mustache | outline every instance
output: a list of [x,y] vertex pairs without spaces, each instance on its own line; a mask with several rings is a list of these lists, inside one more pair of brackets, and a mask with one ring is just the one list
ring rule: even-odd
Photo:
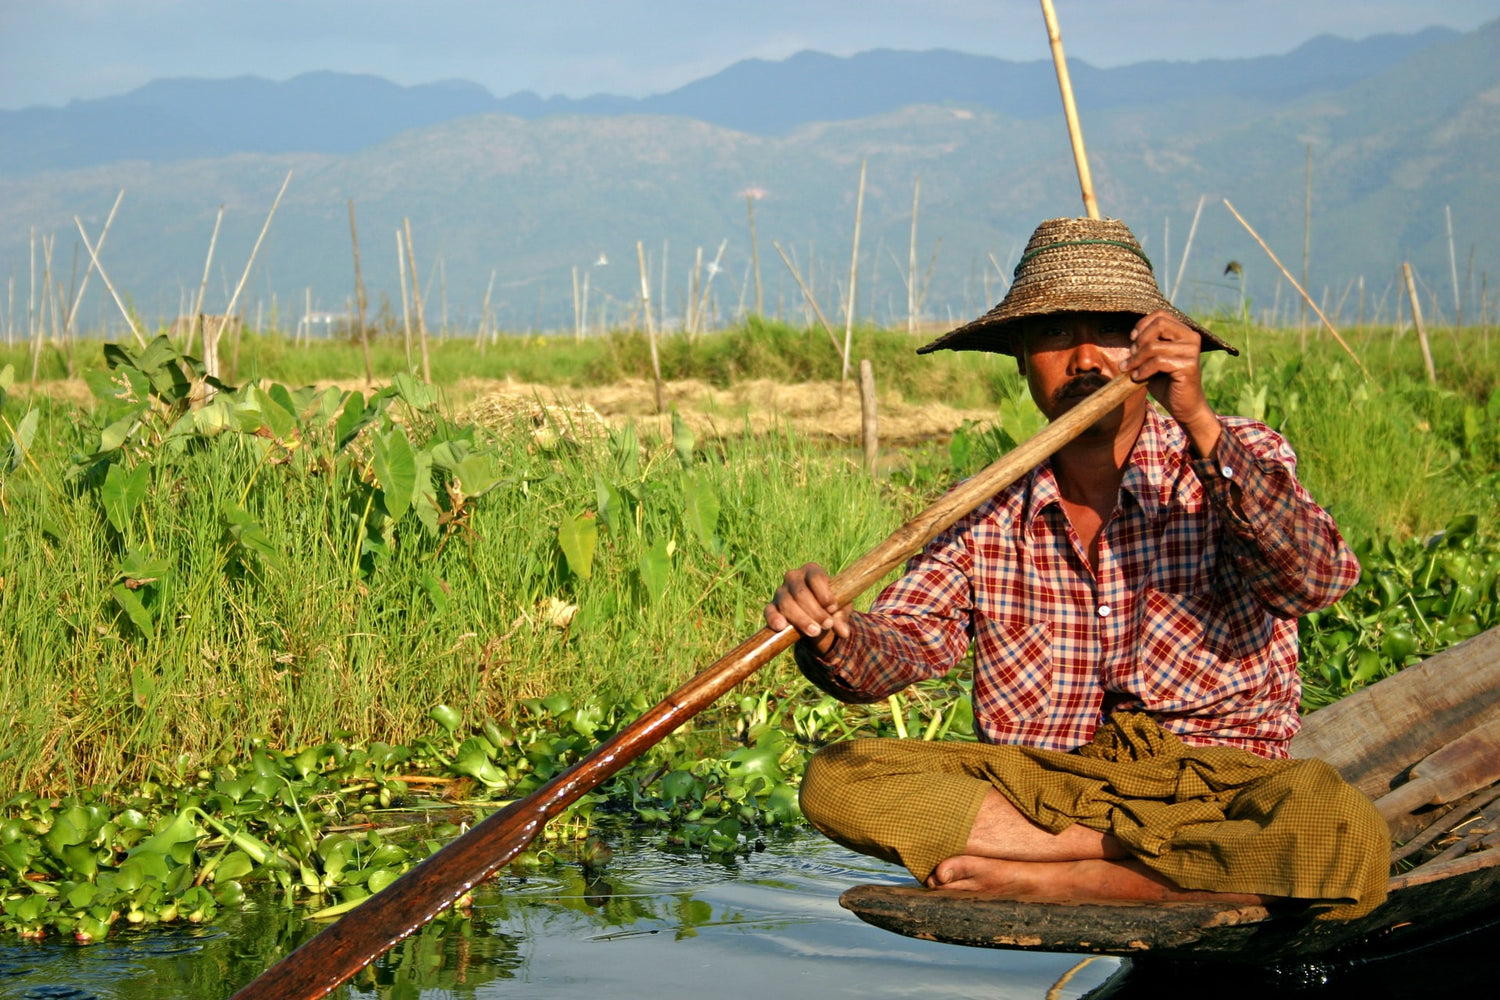
[[1058,402],[1086,397],[1094,393],[1108,384],[1109,380],[1099,373],[1090,372],[1078,375],[1061,386],[1054,394],[1054,401]]

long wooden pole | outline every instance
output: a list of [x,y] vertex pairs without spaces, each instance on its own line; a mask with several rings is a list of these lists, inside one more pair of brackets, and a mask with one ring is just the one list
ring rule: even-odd
[[[233,996],[236,1000],[311,1000],[325,996],[381,954],[426,923],[522,851],[540,833],[546,821],[617,772],[794,643],[798,635],[792,627],[776,632],[765,626],[576,764],[529,796],[494,813],[299,948]],[[847,604],[982,503],[1036,466],[1142,388],[1126,374],[1118,377],[981,472],[957,485],[840,573],[831,583],[839,603]]]
[[356,292],[356,303],[360,342],[362,347],[367,387],[373,383],[373,375],[366,322],[366,296],[362,280],[354,203],[351,197],[348,203]]
[[1306,303],[1312,308],[1324,325],[1367,377],[1372,377],[1363,363],[1303,287],[1290,273],[1260,236],[1226,198],[1222,202],[1264,251]]
[[662,392],[662,385],[656,331],[652,312],[649,283],[642,242],[637,240],[637,248],[643,310],[647,332],[654,380],[654,399],[656,411],[659,415],[664,410]]
[[865,191],[867,161],[862,160],[857,197],[848,296],[846,307],[846,326],[842,352],[841,386],[848,381],[852,343],[852,330],[854,323],[857,294],[857,284],[860,236],[863,200]]
[[1427,376],[1430,384],[1436,385],[1435,367],[1425,327],[1418,294],[1416,289],[1412,270],[1409,262],[1403,262],[1402,268],[1405,285],[1412,308],[1412,313]]
[[1100,219],[1100,215],[1082,137],[1081,129],[1055,11],[1051,0],[1040,0],[1048,34],[1080,185],[1082,196],[1088,217],[1092,219]]

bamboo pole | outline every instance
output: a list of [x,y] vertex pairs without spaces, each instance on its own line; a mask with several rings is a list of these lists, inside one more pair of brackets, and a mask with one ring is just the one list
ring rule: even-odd
[[[95,268],[92,254],[89,265],[72,301],[64,327],[65,332],[72,330],[78,309],[87,288],[89,279]],[[96,249],[101,253],[124,193],[123,187],[119,192],[105,221]]]
[[418,335],[424,382],[431,384],[428,339],[413,244],[409,217],[404,217],[403,222],[407,255],[412,285],[413,306],[416,314]]
[[106,286],[137,343],[142,348],[146,347],[146,342],[137,328],[134,319],[124,304],[98,259],[96,250],[91,244],[79,218],[74,216],[75,225],[77,226],[85,248],[89,253],[94,265]]
[[[55,244],[55,236],[48,238],[44,237],[43,244],[44,269],[41,307],[37,325],[32,340],[32,353],[30,373],[30,383],[34,386],[38,378],[41,349],[46,336],[46,324],[49,307],[53,301],[52,278],[52,268],[53,248]],[[54,318],[56,310],[54,306],[53,311]]]
[[1269,257],[1303,299],[1317,314],[1319,318],[1340,345],[1349,355],[1367,378],[1372,378],[1367,368],[1322,311],[1313,301],[1304,288],[1289,272],[1266,243],[1226,198],[1222,201],[1228,209]]
[[581,320],[578,273],[577,265],[571,267],[573,303],[573,327],[575,343],[581,342]]
[[1445,204],[1445,212],[1446,226],[1455,311],[1455,331],[1462,327],[1463,310],[1457,270],[1451,210],[1451,206]]
[[778,242],[773,240],[773,245],[787,268],[792,274],[803,294],[804,298],[815,314],[817,319],[828,335],[836,353],[840,352],[840,345],[830,325],[824,316],[815,298],[798,270],[787,256]]
[[[224,317],[217,325],[211,344],[205,328],[205,372],[217,379],[219,372],[217,353],[218,339],[225,325],[233,315],[240,295],[247,282],[257,255],[292,176],[293,171],[289,170],[272,205],[247,261],[245,268],[224,312]],[[205,397],[211,399],[214,393],[213,387],[209,386],[205,392]],[[210,367],[208,356],[212,356],[212,366]]]
[[1082,196],[1088,217],[1092,219],[1099,219],[1100,215],[1083,142],[1082,134],[1056,16],[1052,0],[1041,0],[1042,7],[1069,133]]
[[[1309,281],[1310,251],[1311,191],[1312,167],[1312,144],[1308,142],[1306,152],[1306,183],[1302,280],[1302,287],[1306,287]],[[1306,306],[1312,304],[1311,299],[1307,299],[1301,309],[1299,319],[1299,330],[1302,353],[1307,351]]]
[[359,336],[363,354],[367,388],[373,384],[373,375],[366,321],[366,297],[362,279],[354,202],[351,197],[348,201],[348,206],[356,290],[357,319],[359,326]]
[[196,332],[203,323],[202,307],[206,292],[206,286],[211,273],[211,266],[224,213],[224,207],[221,203],[218,209],[215,222],[206,256],[198,294],[191,312],[187,340],[182,352],[186,354],[191,353]]
[[747,206],[755,288],[755,310],[757,316],[764,317],[764,306],[762,280],[758,254],[758,245],[756,233],[754,206],[755,197],[753,192],[746,192]]
[[907,273],[907,288],[908,294],[907,325],[908,335],[915,336],[917,332],[918,322],[916,275],[916,256],[919,200],[921,176],[917,175],[914,182],[914,187]]
[[1402,269],[1404,280],[1412,310],[1413,318],[1428,380],[1430,384],[1436,385],[1435,368],[1423,319],[1420,302],[1409,262],[1403,262]]
[[[378,956],[418,929],[522,851],[541,831],[547,820],[602,783],[793,644],[798,634],[791,626],[778,632],[764,627],[529,797],[506,806],[439,850],[289,955],[233,996],[235,1000],[315,1000],[328,994]],[[1124,373],[978,474],[958,484],[833,578],[832,587],[839,605],[847,605],[942,532],[1045,459],[1143,388]]]
[[637,240],[637,248],[640,277],[642,304],[647,332],[654,379],[655,407],[658,414],[663,412],[662,384],[655,326],[651,308],[650,289],[642,242]]
[[852,331],[855,315],[856,304],[860,233],[861,228],[863,199],[865,190],[867,161],[862,159],[857,198],[848,294],[846,305],[846,327],[842,355],[841,386],[848,381],[850,357],[852,346]]
[[868,359],[862,359],[859,366],[861,411],[861,435],[864,465],[872,477],[876,477],[878,453],[877,399],[872,362]]
[[1176,275],[1171,288],[1170,301],[1176,302],[1177,296],[1191,250],[1201,214],[1207,196],[1200,194],[1195,212],[1185,244]]
[[398,252],[398,263],[403,311],[403,323],[406,370],[410,371],[413,363],[412,356],[412,334],[407,280],[406,257],[405,246],[401,230],[398,226],[395,232]]

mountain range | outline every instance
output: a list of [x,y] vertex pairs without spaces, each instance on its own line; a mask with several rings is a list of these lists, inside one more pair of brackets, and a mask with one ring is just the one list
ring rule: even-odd
[[[0,113],[0,266],[21,293],[7,300],[7,325],[24,325],[33,232],[55,235],[53,274],[72,274],[77,213],[94,239],[117,189],[127,191],[101,260],[146,316],[169,316],[199,280],[218,205],[226,210],[208,302],[224,305],[286,170],[294,176],[262,250],[246,301],[296,312],[309,294],[320,308],[342,309],[353,285],[346,201],[357,205],[366,285],[400,304],[393,230],[409,216],[431,321],[442,302],[470,323],[494,274],[493,304],[503,326],[571,324],[573,269],[591,282],[592,308],[620,317],[639,294],[634,243],[642,240],[669,311],[680,311],[699,246],[709,262],[726,241],[714,294],[722,315],[753,299],[745,197],[754,194],[767,311],[795,309],[801,296],[770,242],[776,239],[811,281],[830,319],[846,282],[860,162],[868,164],[857,315],[888,321],[903,316],[913,185],[920,175],[919,271],[934,261],[926,312],[933,319],[971,315],[994,301],[1030,227],[1047,215],[1077,214],[1077,188],[1049,61],[1018,63],[951,52],[873,51],[846,58],[806,52],[777,63],[752,59],[668,93],[645,98],[496,96],[461,80],[406,88],[375,77],[313,72],[290,80],[160,80],[119,97]],[[1240,293],[1221,273],[1230,259],[1241,262],[1256,309],[1291,302],[1262,253],[1217,202],[1227,195],[1298,272],[1309,147],[1313,185],[1312,293],[1338,299],[1364,274],[1371,312],[1401,261],[1409,258],[1447,312],[1453,307],[1448,271],[1456,270],[1471,319],[1476,289],[1500,263],[1496,154],[1500,152],[1500,20],[1463,35],[1442,29],[1354,41],[1320,37],[1285,55],[1241,60],[1154,62],[1104,69],[1074,62],[1073,77],[1102,207],[1132,223],[1172,285],[1199,197],[1207,196],[1179,299],[1190,308],[1226,308]],[[1447,216],[1451,207],[1456,251],[1450,268]],[[103,296],[82,315],[104,314]]]

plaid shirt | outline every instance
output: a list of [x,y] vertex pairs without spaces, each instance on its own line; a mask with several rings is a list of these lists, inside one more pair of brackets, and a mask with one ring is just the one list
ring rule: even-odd
[[876,599],[871,611],[851,616],[851,633],[822,661],[802,642],[796,658],[809,678],[846,701],[874,702],[922,678],[944,675],[975,644],[973,702],[980,739],[1068,751],[1089,741],[1106,714],[1125,709],[1143,710],[1190,745],[1233,745],[1270,758],[1285,757],[1298,726],[1297,617],[1335,602],[1358,580],[1359,566],[1332,522],[1295,478],[1295,456],[1284,440],[1262,423],[1239,417],[1221,417],[1223,433],[1212,460],[1193,459],[1181,427],[1149,406],[1113,511],[1101,529],[1095,573],[1065,513],[1050,461],[1012,485],[932,541]]

